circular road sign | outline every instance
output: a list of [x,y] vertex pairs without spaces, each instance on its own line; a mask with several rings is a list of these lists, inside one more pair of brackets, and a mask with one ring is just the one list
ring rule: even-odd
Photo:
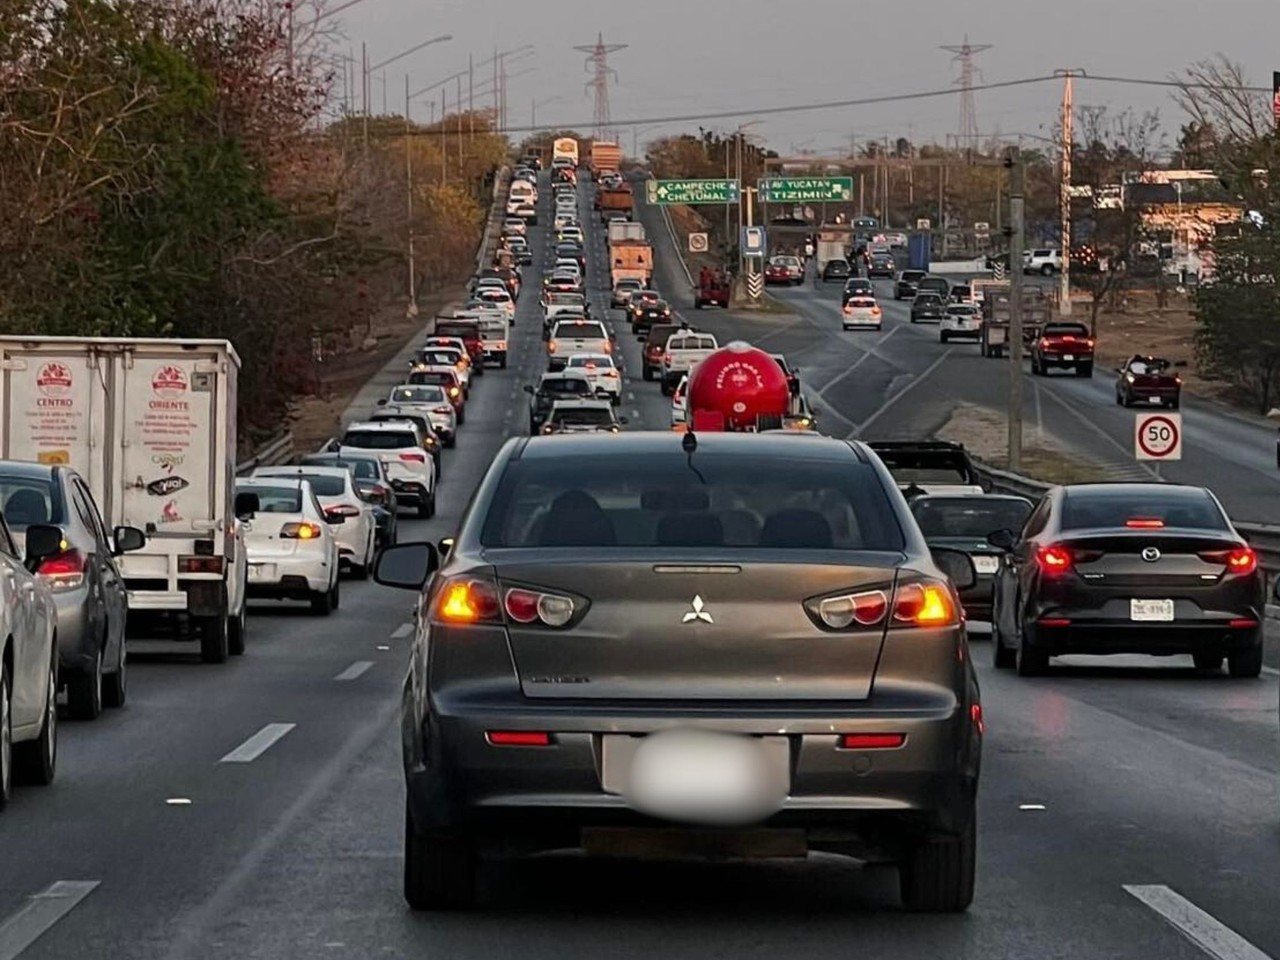
[[1139,415],[1136,434],[1137,449],[1140,458],[1157,460],[1178,458],[1180,454],[1181,438],[1180,416],[1174,415],[1152,414],[1150,415]]
[[708,237],[706,233],[690,233],[688,237],[688,244],[690,252],[697,253],[702,253],[708,251]]

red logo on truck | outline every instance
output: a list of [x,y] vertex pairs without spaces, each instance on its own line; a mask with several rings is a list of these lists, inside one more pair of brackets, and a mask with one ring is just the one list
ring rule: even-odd
[[157,396],[166,399],[177,399],[185,395],[188,388],[187,376],[183,370],[173,365],[164,365],[157,370],[152,380],[153,389]]
[[70,392],[72,385],[72,377],[70,369],[65,365],[57,361],[49,361],[37,372],[36,384],[41,393],[48,397],[62,397]]

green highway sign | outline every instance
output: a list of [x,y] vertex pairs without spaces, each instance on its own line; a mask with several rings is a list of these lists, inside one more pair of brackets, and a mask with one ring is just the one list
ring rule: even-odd
[[852,198],[853,182],[851,177],[817,177],[815,178],[768,178],[760,181],[761,200],[768,203],[841,202],[849,202]]
[[647,182],[647,201],[651,204],[734,204],[739,202],[739,183],[735,180],[696,179],[698,180],[651,180]]

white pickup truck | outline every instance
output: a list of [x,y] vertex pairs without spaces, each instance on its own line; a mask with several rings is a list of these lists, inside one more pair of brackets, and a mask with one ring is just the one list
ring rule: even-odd
[[613,340],[601,322],[592,320],[576,319],[556,322],[547,345],[549,370],[560,370],[564,368],[570,356],[583,353],[612,354],[614,347]]
[[719,348],[716,338],[709,333],[684,331],[673,334],[667,338],[663,353],[662,382],[662,394],[670,397],[682,377],[690,373],[693,367]]
[[496,363],[501,369],[507,369],[509,325],[505,318],[484,318],[477,321],[482,345],[484,361]]

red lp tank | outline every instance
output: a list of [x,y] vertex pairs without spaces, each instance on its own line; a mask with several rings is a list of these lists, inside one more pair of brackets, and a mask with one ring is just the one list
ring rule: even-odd
[[780,427],[789,409],[790,393],[787,378],[776,361],[768,353],[737,340],[717,350],[693,367],[687,387],[687,422],[693,431],[750,431]]

